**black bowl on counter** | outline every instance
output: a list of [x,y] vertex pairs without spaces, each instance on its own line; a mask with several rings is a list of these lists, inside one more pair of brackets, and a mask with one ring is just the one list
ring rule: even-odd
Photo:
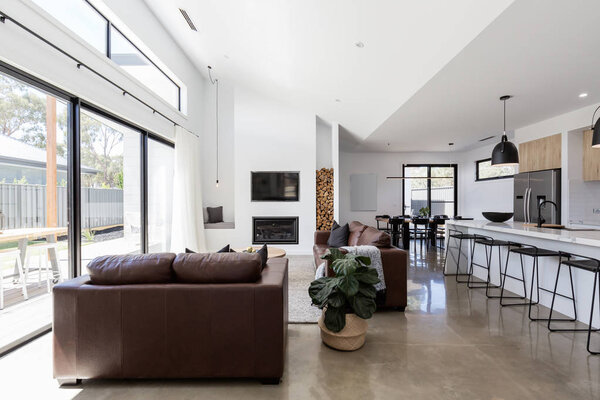
[[514,213],[512,212],[482,212],[482,214],[487,220],[500,223],[508,220],[513,217]]

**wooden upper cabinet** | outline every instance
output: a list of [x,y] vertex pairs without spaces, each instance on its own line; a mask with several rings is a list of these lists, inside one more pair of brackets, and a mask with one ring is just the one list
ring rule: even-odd
[[561,168],[562,141],[561,134],[558,134],[519,144],[519,172],[528,172],[544,170]]
[[588,130],[583,132],[583,181],[600,181],[600,149],[596,148],[592,148],[592,144],[593,130]]

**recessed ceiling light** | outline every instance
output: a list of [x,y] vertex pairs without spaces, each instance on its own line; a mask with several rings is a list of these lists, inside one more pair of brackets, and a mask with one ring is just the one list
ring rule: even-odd
[[223,57],[226,59],[230,59],[230,56],[226,54],[225,53]]
[[336,102],[340,103],[342,101],[340,99],[336,98],[335,101]]
[[363,42],[359,41],[355,43],[355,46],[359,48],[364,48],[365,44]]
[[580,95],[579,93],[579,98],[584,98],[588,96],[588,93],[581,93]]

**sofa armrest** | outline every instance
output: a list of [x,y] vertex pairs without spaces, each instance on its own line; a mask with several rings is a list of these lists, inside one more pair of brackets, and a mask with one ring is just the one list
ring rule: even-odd
[[330,231],[320,230],[314,232],[314,244],[317,244],[326,245],[330,235]]
[[77,351],[77,297],[79,288],[89,282],[89,276],[85,275],[56,285],[53,289],[53,307],[54,311],[53,316],[53,369],[55,378],[68,379],[77,379],[76,361]]
[[408,257],[408,253],[404,250],[393,247],[380,249],[387,290],[386,293],[386,306],[395,307],[403,307],[407,305],[407,279]]

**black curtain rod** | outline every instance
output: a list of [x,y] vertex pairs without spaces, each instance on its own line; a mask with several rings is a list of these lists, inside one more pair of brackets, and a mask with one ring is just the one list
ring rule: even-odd
[[159,115],[170,122],[175,126],[181,126],[159,111],[158,111],[141,99],[128,91],[119,85],[89,66],[51,42],[0,10],[0,23],[4,23],[8,20],[35,37],[75,62],[78,69],[85,68],[89,71],[120,90],[124,96],[127,95],[136,100],[140,103],[153,111],[154,113]]

